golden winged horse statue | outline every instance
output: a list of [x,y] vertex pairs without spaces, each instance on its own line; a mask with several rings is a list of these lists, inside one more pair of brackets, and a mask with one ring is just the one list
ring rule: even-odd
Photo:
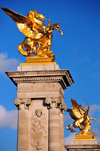
[[93,119],[97,121],[98,123],[98,120],[94,118],[89,116],[88,113],[90,107],[88,104],[88,108],[84,109],[83,108],[81,104],[79,106],[77,103],[74,99],[71,99],[72,107],[72,109],[67,109],[67,112],[69,112],[69,116],[70,115],[73,120],[74,118],[74,120],[73,124],[71,124],[66,127],[68,129],[72,131],[70,132],[75,132],[75,131],[72,127],[71,129],[72,125],[74,128],[79,128],[80,130],[79,134],[82,135],[80,134],[85,135],[90,135],[88,134],[94,135],[93,131],[92,133],[91,130],[91,124],[90,120]]
[[47,26],[40,20],[46,20],[44,16],[36,11],[36,10],[31,11],[25,16],[19,14],[7,8],[3,7],[2,8],[7,15],[11,17],[11,19],[15,21],[19,30],[23,33],[26,37],[22,43],[18,45],[18,50],[22,55],[27,56],[32,56],[30,55],[34,54],[38,56],[51,58],[51,60],[53,60],[55,59],[55,55],[53,53],[50,49],[51,48],[52,36],[53,36],[52,34],[53,30],[56,30],[60,32],[60,34],[64,34],[63,33],[58,27],[62,25],[60,23],[56,23],[51,25],[50,22],[50,18],[48,21],[48,26]]

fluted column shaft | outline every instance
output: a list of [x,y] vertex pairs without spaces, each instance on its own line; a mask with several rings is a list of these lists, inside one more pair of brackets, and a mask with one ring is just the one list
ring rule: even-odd
[[61,113],[60,116],[61,129],[61,151],[64,151],[64,130],[63,117],[63,113]]
[[21,151],[19,150],[23,151],[22,150],[27,151],[28,151],[29,141],[28,136],[29,132],[28,127],[28,119],[27,110],[24,109],[24,104],[21,105],[21,110],[18,111],[18,151]]
[[30,142],[29,137],[29,112],[28,114],[29,110],[28,111],[29,107],[30,104],[31,100],[32,99],[23,99],[15,98],[14,103],[17,107],[18,111],[18,135],[17,150],[20,151],[29,151],[29,140]]
[[60,109],[59,109],[55,107],[55,102],[54,104],[53,102],[52,107],[53,108],[49,109],[49,151],[61,151],[61,131],[60,116]]

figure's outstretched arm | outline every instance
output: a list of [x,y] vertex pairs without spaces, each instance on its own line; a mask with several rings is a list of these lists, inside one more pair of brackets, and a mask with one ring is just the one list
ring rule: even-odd
[[97,122],[100,122],[98,120],[92,117],[90,117],[90,120],[93,119]]
[[50,19],[48,19],[48,27],[50,27]]
[[90,106],[89,104],[87,109],[86,107],[86,110],[84,114],[84,119],[88,118],[87,117]]

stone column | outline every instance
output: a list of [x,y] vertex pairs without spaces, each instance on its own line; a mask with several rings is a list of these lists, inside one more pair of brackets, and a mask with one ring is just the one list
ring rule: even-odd
[[61,151],[64,151],[64,146],[63,148],[64,144],[64,138],[63,140],[64,136],[64,126],[63,121],[64,123],[63,118],[63,113],[60,114],[60,118],[61,130]]
[[56,108],[56,102],[53,102],[50,109],[49,110],[49,151],[61,151],[61,132],[60,117],[60,109]]
[[61,132],[60,117],[60,110],[56,108],[55,107],[55,103],[53,103],[52,107],[53,108],[49,110],[49,151],[55,151],[58,150],[56,151],[61,151]]
[[63,96],[61,97],[56,97],[46,98],[46,99],[45,103],[48,104],[49,112],[49,151],[64,151],[64,132],[63,128],[64,130],[63,123],[63,114],[65,109],[66,111],[66,105],[63,101]]
[[64,111],[66,111],[67,110],[65,102],[64,101],[61,105],[60,103],[61,115],[60,113],[60,117],[61,131],[61,151],[64,151],[64,146],[63,148],[64,144],[64,124],[63,117]]
[[29,106],[31,103],[31,99],[21,99],[15,98],[14,103],[17,107],[18,111],[18,140],[17,145],[18,143],[17,147],[18,145],[18,151],[28,151],[29,149],[29,136],[28,138],[29,132],[29,115],[28,110],[29,112]]

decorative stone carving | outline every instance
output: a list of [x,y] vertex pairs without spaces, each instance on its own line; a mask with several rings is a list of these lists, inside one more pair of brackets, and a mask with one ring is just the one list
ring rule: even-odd
[[41,109],[37,109],[36,111],[35,109],[35,115],[36,113],[37,117],[41,117],[42,113],[42,110]]
[[60,107],[62,113],[64,114],[64,110],[65,112],[67,110],[66,103],[64,102],[62,103],[61,103],[59,107]]
[[42,109],[36,109],[35,112],[33,111],[31,119],[31,130],[30,135],[31,145],[33,149],[32,151],[47,151],[47,144],[46,146],[47,140],[47,133],[46,124],[47,118],[46,120],[44,113],[43,115]]
[[28,84],[30,83],[26,84],[28,83],[22,83],[24,84],[19,84],[18,87],[18,91],[50,91],[61,90],[61,85],[58,83],[32,83]]
[[28,99],[24,98],[26,99],[16,98],[14,100],[14,104],[16,105],[18,110],[22,108],[20,107],[22,103],[23,105],[24,103],[24,109],[29,109],[29,105],[31,104],[31,99],[30,98]]
[[26,78],[20,77],[22,78],[13,78],[14,82],[17,82],[15,83],[19,82],[23,82],[23,80],[26,84],[26,81],[30,82],[35,81],[33,82],[40,81],[46,81],[44,82],[49,81],[53,81],[57,80],[55,81],[62,80],[63,83],[62,77],[43,77],[35,78],[37,77],[33,78],[33,77]]
[[64,113],[65,110],[67,110],[66,105],[66,104],[67,103],[63,102],[63,98],[62,97],[56,98],[58,97],[49,97],[45,99],[45,102],[48,106],[48,108],[52,108],[52,104],[55,103],[55,107],[58,108],[60,108],[62,113]]

